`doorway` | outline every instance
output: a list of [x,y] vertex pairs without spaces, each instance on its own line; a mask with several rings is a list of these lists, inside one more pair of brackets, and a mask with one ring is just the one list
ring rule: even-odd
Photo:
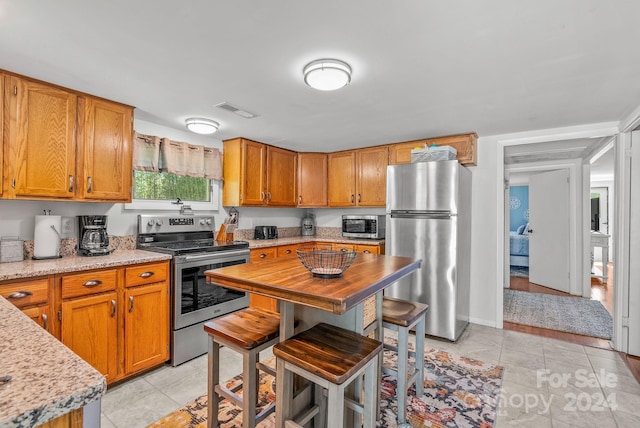
[[[553,268],[542,265],[548,263],[530,256],[528,262],[529,273],[536,269],[544,273],[554,272],[551,276],[531,278],[516,273],[510,263],[515,258],[509,248],[515,232],[512,224],[505,232],[505,269],[509,277],[505,279],[505,294],[503,304],[504,328],[529,332],[557,338],[564,335],[566,340],[609,349],[613,326],[612,314],[613,308],[612,277],[607,284],[600,282],[592,293],[584,282],[590,280],[589,275],[580,276],[581,266],[586,265],[586,261],[582,261],[590,251],[589,233],[590,229],[588,208],[590,204],[591,189],[596,187],[590,182],[588,160],[577,159],[569,168],[572,172],[571,179],[576,181],[571,188],[574,192],[570,197],[570,207],[557,210],[568,212],[573,228],[564,228],[570,230],[570,260],[577,263],[578,269],[572,270],[570,266],[572,262],[563,262]],[[589,299],[588,306],[598,306],[594,312],[587,312],[594,322],[604,324],[603,329],[598,328],[596,333],[584,333],[594,331],[589,328],[572,333],[560,333],[561,327],[556,331],[553,322],[549,328],[539,326],[535,321],[520,325],[511,322],[509,311],[513,310],[511,294],[520,293],[517,300],[518,304],[529,304],[527,299],[521,299],[522,293],[531,293],[527,297],[545,295],[554,296],[551,300],[560,299],[570,307],[583,304]],[[527,184],[531,176],[547,174],[545,170],[560,169],[563,163],[571,164],[571,160],[559,161],[536,162],[529,164],[509,165],[505,152],[505,180],[508,188],[514,185],[520,186]],[[611,215],[608,195],[611,191],[608,184],[594,190],[598,195],[598,208],[602,205],[607,214],[604,220],[600,217],[600,223],[608,233],[608,219]],[[538,202],[529,201],[527,222],[525,227],[530,230],[530,236],[533,237],[537,228],[533,219],[535,211],[531,204],[544,204],[545,199],[538,196]],[[553,276],[566,275],[568,270],[575,280],[569,288],[556,287],[553,282]],[[508,224],[515,204],[510,194],[505,193],[505,223]],[[602,255],[599,251],[595,259],[595,264],[602,263]],[[559,260],[559,255],[551,256],[551,262]],[[548,318],[563,317],[561,313],[552,316],[544,315]],[[611,183],[613,183],[613,165],[611,165]],[[547,188],[559,185],[546,183]],[[536,250],[534,245],[533,251],[541,252],[540,247]],[[543,241],[549,246],[548,238]]]

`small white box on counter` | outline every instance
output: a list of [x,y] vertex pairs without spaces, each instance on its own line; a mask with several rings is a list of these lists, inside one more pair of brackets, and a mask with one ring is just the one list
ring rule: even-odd
[[415,149],[411,150],[411,163],[420,162],[432,161],[447,160],[455,160],[457,155],[457,150],[450,146],[434,146],[426,148],[420,149]]
[[23,241],[18,238],[20,237],[0,237],[0,263],[20,261],[24,260],[24,250]]

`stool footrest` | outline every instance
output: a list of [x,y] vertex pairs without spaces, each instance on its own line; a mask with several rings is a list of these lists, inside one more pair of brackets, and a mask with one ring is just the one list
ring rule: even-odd
[[[384,349],[386,350],[390,350],[395,352],[398,353],[399,349],[397,346],[392,345],[385,343],[384,344]],[[407,353],[410,356],[414,358],[416,357],[416,353],[417,352],[408,350]]]
[[241,397],[234,392],[240,389],[242,385],[241,384],[232,389],[227,388],[221,385],[216,385],[215,390],[218,394],[233,402],[236,406],[241,407],[243,402]]
[[261,362],[257,362],[256,365],[258,369],[271,375],[275,377],[276,373],[276,370],[273,368],[269,366],[268,366]]

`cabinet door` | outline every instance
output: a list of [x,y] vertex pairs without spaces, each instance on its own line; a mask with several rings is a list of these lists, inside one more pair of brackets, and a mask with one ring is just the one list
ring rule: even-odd
[[248,140],[242,140],[242,158],[240,198],[241,205],[255,205],[260,206],[266,204],[266,185],[265,181],[266,159],[266,145]]
[[117,377],[117,351],[118,347],[117,338],[117,295],[115,291],[103,294],[67,300],[62,302],[62,317],[61,334],[62,342],[106,377],[108,383]]
[[389,164],[391,165],[409,163],[411,162],[411,150],[417,148],[424,148],[428,140],[418,140],[400,143],[393,144],[389,146]]
[[49,305],[44,305],[46,306],[41,306],[24,309],[23,308],[22,312],[43,328],[50,333],[52,333],[52,326],[50,320],[50,314]]
[[428,144],[447,145],[456,149],[457,153],[456,159],[463,165],[468,166],[475,166],[477,163],[476,156],[477,138],[477,134],[473,133],[468,134],[464,134],[435,138],[426,140]]
[[266,168],[267,176],[267,192],[266,201],[269,206],[288,206],[292,207],[296,206],[296,192],[297,154],[293,151],[267,146],[267,164]]
[[82,171],[79,177],[82,181],[78,185],[83,199],[131,202],[132,156],[132,108],[107,101],[87,97],[80,99],[80,115],[83,125],[80,133],[81,137],[81,154],[78,161]]
[[127,289],[125,295],[126,312],[125,317],[125,371],[126,375],[163,363],[169,358],[169,317],[168,286],[166,281]]
[[299,207],[327,207],[327,189],[328,167],[327,154],[321,153],[298,153],[298,173],[297,178],[298,199],[297,203]]
[[328,156],[328,203],[330,207],[343,206],[355,206],[355,151],[345,151],[343,152],[330,153]]
[[380,146],[356,151],[357,163],[356,187],[357,191],[356,204],[359,206],[385,206],[386,202],[386,175],[388,163],[388,146]]
[[11,76],[5,92],[8,97],[8,121],[9,147],[5,163],[12,168],[7,173],[8,182],[5,186],[6,191],[10,186],[16,197],[32,197],[72,198],[74,194],[76,143],[76,128],[77,96],[61,89]]

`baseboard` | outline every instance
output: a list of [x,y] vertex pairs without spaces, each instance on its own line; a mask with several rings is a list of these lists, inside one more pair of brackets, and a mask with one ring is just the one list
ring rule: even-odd
[[487,320],[476,318],[470,317],[469,320],[470,323],[477,324],[488,327],[497,328],[497,323],[494,321]]

